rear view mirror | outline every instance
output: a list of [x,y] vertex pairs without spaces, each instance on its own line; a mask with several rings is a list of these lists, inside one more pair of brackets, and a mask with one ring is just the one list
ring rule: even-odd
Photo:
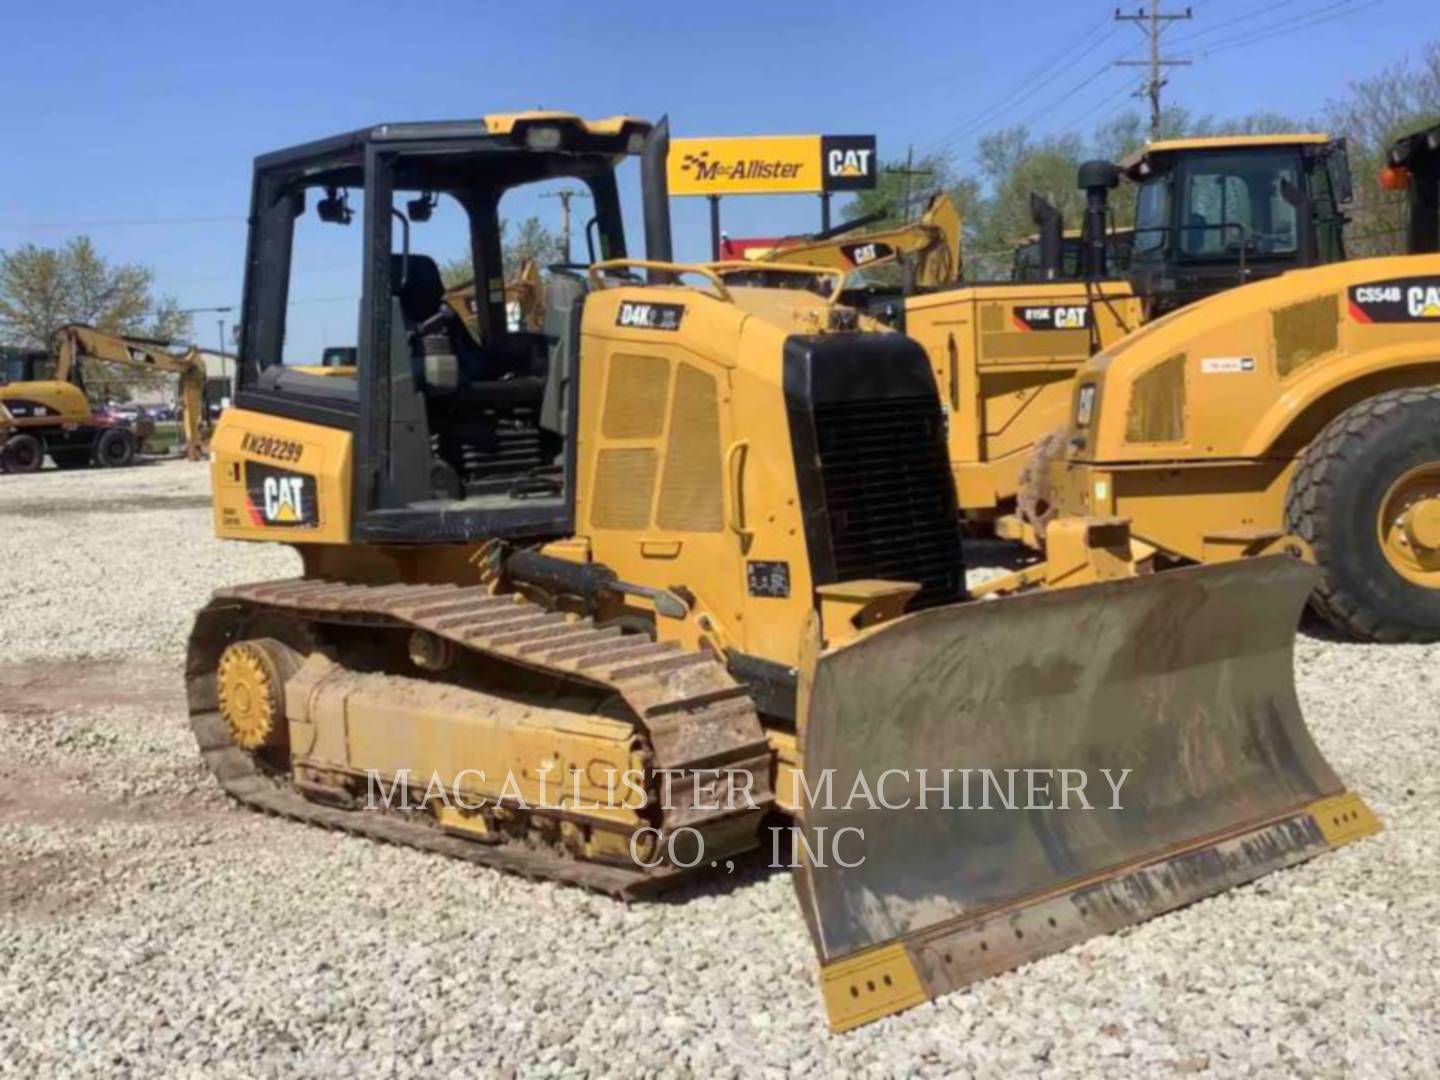
[[418,223],[428,222],[438,201],[434,193],[426,191],[420,197],[407,202],[407,214],[410,221]]
[[348,204],[348,190],[329,187],[325,198],[319,200],[316,207],[317,213],[321,220],[326,222],[347,225],[351,223],[353,214]]

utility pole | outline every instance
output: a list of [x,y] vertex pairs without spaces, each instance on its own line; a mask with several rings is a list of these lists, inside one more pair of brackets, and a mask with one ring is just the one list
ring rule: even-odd
[[904,175],[904,194],[902,202],[902,222],[908,222],[910,217],[911,205],[912,178],[919,176],[931,176],[931,169],[915,169],[913,158],[913,143],[907,147],[906,164],[904,168],[887,167],[885,171],[891,175]]
[[1168,83],[1161,73],[1166,67],[1189,66],[1192,61],[1163,58],[1160,49],[1160,36],[1171,22],[1190,20],[1194,15],[1188,6],[1183,13],[1166,14],[1161,11],[1161,0],[1152,0],[1149,10],[1140,7],[1134,14],[1124,14],[1117,8],[1114,16],[1116,21],[1132,22],[1149,35],[1149,59],[1117,61],[1117,66],[1148,67],[1150,72],[1145,91],[1149,98],[1151,109],[1151,140],[1159,139],[1161,135],[1161,89]]
[[571,200],[577,197],[586,198],[590,197],[588,193],[574,189],[567,188],[551,193],[542,194],[541,198],[557,198],[561,201],[562,221],[562,245],[565,264],[571,262]]

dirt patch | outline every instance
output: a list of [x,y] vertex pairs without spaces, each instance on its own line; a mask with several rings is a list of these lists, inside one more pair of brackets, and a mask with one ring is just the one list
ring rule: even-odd
[[185,709],[183,671],[172,661],[137,659],[111,659],[107,660],[39,661],[0,665],[0,713],[34,715],[89,708],[121,706],[152,706],[159,710]]
[[28,518],[50,518],[62,516],[105,513],[122,513],[177,510],[208,509],[211,505],[210,495],[137,495],[123,500],[88,501],[84,500],[11,503],[5,507],[5,514]]
[[46,919],[54,918],[88,905],[100,887],[96,877],[97,867],[92,857],[76,853],[52,852],[4,862],[4,874],[0,876],[0,910],[12,916]]

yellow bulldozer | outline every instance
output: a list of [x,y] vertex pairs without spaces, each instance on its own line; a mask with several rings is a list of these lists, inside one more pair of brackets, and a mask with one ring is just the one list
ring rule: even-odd
[[[1408,254],[1306,268],[1209,298],[1150,325],[1096,355],[1078,375],[1064,441],[1047,467],[1054,506],[1062,514],[1125,518],[1131,523],[1137,558],[1149,563],[1222,563],[1251,553],[1290,533],[1310,543],[1322,575],[1313,606],[1345,634],[1363,641],[1431,641],[1440,639],[1440,209],[1440,125],[1401,138],[1390,151],[1389,185],[1408,192]],[[1326,242],[1304,227],[1286,241],[1307,252],[1321,250]],[[1156,202],[1182,203],[1185,187],[1170,185]],[[1170,218],[1160,228],[1183,229],[1184,219]]]
[[[461,123],[395,123],[264,155],[255,166],[237,393],[211,443],[215,531],[225,539],[291,544],[304,560],[302,577],[221,588],[195,620],[186,663],[190,719],[205,762],[236,800],[271,813],[633,899],[729,866],[748,852],[783,854],[820,959],[820,987],[833,1029],[843,1030],[1318,854],[1378,827],[1319,754],[1300,716],[1291,670],[1294,628],[1315,576],[1303,560],[1279,554],[1143,577],[1110,573],[1119,526],[1102,519],[1062,524],[1089,572],[981,602],[969,600],[944,413],[929,358],[913,340],[807,289],[730,285],[712,267],[672,262],[665,169],[668,124],[535,111]],[[495,203],[507,190],[559,176],[585,185],[594,200],[599,261],[584,271],[554,270],[545,285],[543,332],[513,328],[500,295],[478,304],[475,335],[450,303],[421,228],[394,227],[407,197],[421,191],[468,209],[480,279],[501,266]],[[364,192],[363,287],[354,373],[321,376],[284,366],[291,234],[310,197],[332,204],[347,191]],[[616,171],[638,156],[647,260],[628,255]]]
[[[1032,215],[1040,232],[1016,248],[1013,281],[958,284],[958,272],[886,294],[870,289],[846,292],[845,301],[875,313],[921,343],[930,359],[949,417],[949,452],[963,515],[975,526],[995,528],[1002,536],[1038,544],[1033,527],[1048,515],[1042,485],[1029,467],[1036,450],[1067,423],[1074,377],[1093,354],[1118,342],[1147,321],[1214,293],[1309,265],[1345,258],[1341,232],[1351,185],[1345,143],[1315,132],[1256,136],[1226,136],[1156,141],[1117,165],[1093,161],[1082,166],[1077,181],[1087,195],[1084,228],[1067,232],[1060,214],[1044,199],[1032,196]],[[775,258],[849,269],[839,239],[776,253]],[[1112,222],[1108,194],[1122,182],[1134,187],[1137,210],[1133,227]],[[1312,249],[1301,250],[1298,211],[1285,192],[1304,199],[1314,225]],[[863,248],[869,236],[844,236],[844,249]]]
[[40,470],[47,455],[61,469],[131,465],[150,431],[144,424],[132,425],[93,411],[85,389],[84,371],[87,364],[177,375],[184,451],[191,461],[205,456],[204,366],[195,347],[180,355],[168,351],[168,342],[107,333],[88,326],[73,324],[62,326],[54,338],[53,353],[31,352],[16,357],[15,369],[0,388],[0,472],[22,473]]

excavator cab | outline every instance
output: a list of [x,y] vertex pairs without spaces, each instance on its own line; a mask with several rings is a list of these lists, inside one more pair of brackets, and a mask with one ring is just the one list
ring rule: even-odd
[[1180,139],[1154,142],[1120,164],[1125,177],[1137,186],[1135,229],[1129,273],[1139,292],[1150,300],[1155,313],[1163,313],[1211,293],[1301,267],[1344,260],[1342,206],[1353,198],[1345,141],[1317,133]]

